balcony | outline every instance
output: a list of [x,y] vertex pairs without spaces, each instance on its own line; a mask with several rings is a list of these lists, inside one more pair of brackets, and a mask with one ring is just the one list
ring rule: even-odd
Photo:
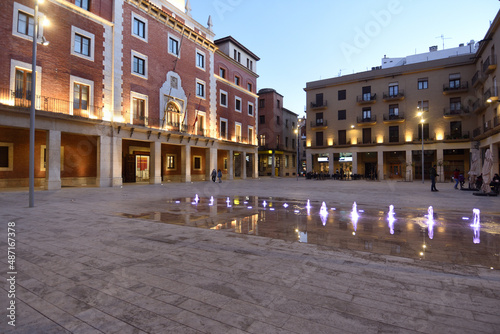
[[468,81],[466,81],[461,83],[457,86],[451,85],[453,86],[447,85],[443,85],[443,94],[446,95],[454,94],[463,93],[467,92],[469,88],[468,85]]
[[326,128],[327,126],[327,120],[319,119],[315,120],[317,121],[310,121],[310,126],[312,129],[321,128]]
[[472,111],[477,114],[483,111],[487,108],[487,106],[482,99],[478,99],[473,103],[472,107]]
[[493,120],[493,127],[496,127],[500,125],[500,116],[495,116]]
[[470,138],[470,132],[468,131],[463,131],[460,133],[448,133],[450,132],[445,133],[444,137],[445,141],[460,141],[469,140]]
[[485,133],[490,130],[492,129],[492,121],[490,120],[486,122],[485,123],[483,126],[483,133]]
[[327,100],[320,102],[311,102],[311,108],[314,110],[326,109],[327,107]]
[[401,90],[396,94],[394,94],[383,92],[383,101],[387,102],[391,101],[395,101],[402,100],[405,98],[404,92],[405,91]]
[[383,115],[383,121],[385,124],[392,123],[401,123],[405,121],[404,113],[393,114],[389,113]]
[[472,86],[475,88],[476,88],[480,85],[484,84],[485,80],[486,80],[486,76],[483,75],[482,72],[478,71],[477,70],[473,77],[471,81]]
[[[46,96],[37,95],[35,99],[35,108],[38,110],[68,115],[90,119],[102,119],[102,108],[92,105],[79,106],[75,106],[72,101],[67,101]],[[31,106],[31,96],[24,96],[18,92],[12,91],[5,89],[0,89],[0,105],[6,105],[23,109],[29,109]]]
[[446,118],[450,118],[457,117],[466,116],[470,115],[470,108],[462,105],[460,108],[456,109],[456,107],[452,108],[443,108],[443,116]]
[[481,128],[479,127],[473,130],[473,138],[479,136],[481,133]]
[[496,69],[497,65],[496,55],[490,55],[483,63],[483,69],[482,67],[483,73],[487,75],[491,73]]
[[360,116],[362,117],[357,117],[357,124],[360,126],[372,125],[376,124],[376,117],[375,115],[370,117],[366,117]]
[[358,105],[373,104],[376,102],[376,94],[370,95],[372,94],[363,94],[365,95],[358,96],[356,97],[356,101]]
[[357,138],[357,144],[360,145],[372,145],[377,143],[377,138],[375,137],[371,138],[373,137],[364,138],[364,137],[362,138]]

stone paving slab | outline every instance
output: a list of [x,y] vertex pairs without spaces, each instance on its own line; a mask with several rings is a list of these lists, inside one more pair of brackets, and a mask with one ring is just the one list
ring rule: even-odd
[[[185,197],[238,196],[284,197],[297,200],[327,201],[339,208],[350,208],[353,201],[368,208],[387,207],[390,203],[400,210],[425,210],[431,204],[436,212],[453,212],[467,214],[476,208],[500,221],[500,198],[472,196],[470,192],[454,190],[453,183],[438,184],[439,193],[430,193],[430,184],[393,182],[275,179],[269,179],[237,180],[214,184],[210,182],[183,184],[131,185],[115,188],[66,188],[56,191],[36,191],[34,208],[27,208],[28,198],[25,190],[0,192],[0,260],[1,277],[5,277],[0,286],[0,333],[500,333],[500,270],[425,261],[322,247],[313,245],[156,222],[121,215],[160,211],[168,199]],[[8,289],[7,222],[16,222],[16,328],[7,324]]]

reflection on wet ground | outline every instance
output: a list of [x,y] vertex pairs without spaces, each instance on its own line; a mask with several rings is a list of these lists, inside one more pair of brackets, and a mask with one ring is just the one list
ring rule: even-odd
[[165,209],[160,212],[151,212],[135,215],[123,213],[126,217],[147,219],[159,222],[204,228],[231,231],[238,233],[274,238],[295,242],[303,242],[325,247],[355,250],[432,261],[487,267],[493,269],[500,269],[500,227],[497,216],[481,216],[479,210],[471,209],[470,214],[461,215],[453,212],[435,212],[432,207],[421,210],[397,210],[391,205],[378,210],[355,203],[349,208],[336,208],[333,203],[288,200],[281,198],[237,197],[201,198],[197,195],[191,198],[181,198],[165,201]]

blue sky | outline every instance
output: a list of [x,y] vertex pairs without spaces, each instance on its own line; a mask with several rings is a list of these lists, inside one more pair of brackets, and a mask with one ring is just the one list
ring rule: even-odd
[[303,89],[308,82],[367,70],[374,66],[380,66],[382,57],[403,57],[411,54],[428,52],[430,46],[437,45],[440,51],[443,46],[443,35],[446,49],[473,40],[478,41],[482,39],[500,7],[499,0],[380,0],[376,1],[302,0],[191,0],[192,16],[204,26],[211,14],[216,39],[231,35],[262,59],[257,63],[258,78],[258,89],[275,88],[284,98],[284,107],[302,116],[304,112],[306,95]]

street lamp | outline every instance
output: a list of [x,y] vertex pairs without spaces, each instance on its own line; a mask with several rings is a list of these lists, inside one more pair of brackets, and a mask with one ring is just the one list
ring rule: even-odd
[[[29,207],[34,207],[34,159],[35,137],[35,115],[36,93],[36,68],[37,46],[39,30],[38,5],[44,1],[42,0],[35,0],[34,23],[33,41],[32,52],[32,71],[31,94],[30,117],[29,147]],[[48,43],[44,37],[42,37],[42,45],[48,45]],[[47,23],[47,20],[44,20],[44,23]]]
[[300,159],[299,148],[299,126],[297,123],[297,127],[294,131],[296,135],[296,139],[297,153],[297,165],[296,178],[298,182],[299,172]]
[[422,151],[421,155],[422,171],[422,183],[424,183],[424,128],[423,109],[423,102],[422,104],[422,111],[420,111],[416,114],[422,119],[420,119],[421,127],[421,133]]

